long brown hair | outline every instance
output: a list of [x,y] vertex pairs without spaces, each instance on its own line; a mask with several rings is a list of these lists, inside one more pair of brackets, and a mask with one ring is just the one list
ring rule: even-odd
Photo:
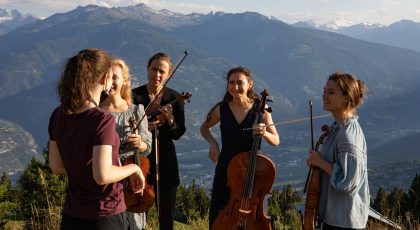
[[352,110],[363,104],[365,97],[366,99],[366,94],[368,90],[367,85],[362,81],[358,79],[353,75],[349,73],[339,72],[335,72],[328,77],[328,80],[334,80],[343,92],[343,94],[349,96],[349,101],[346,105],[346,109],[351,110]]
[[126,101],[131,104],[131,76],[128,65],[121,59],[113,59],[112,62],[113,67],[114,65],[119,66],[122,70],[122,76],[125,82],[122,87],[120,93],[122,98]]
[[91,87],[105,74],[108,73],[111,67],[111,60],[107,53],[98,49],[83,49],[76,55],[68,59],[57,87],[58,94],[65,113],[71,113],[84,104],[86,100],[92,99],[90,92]]

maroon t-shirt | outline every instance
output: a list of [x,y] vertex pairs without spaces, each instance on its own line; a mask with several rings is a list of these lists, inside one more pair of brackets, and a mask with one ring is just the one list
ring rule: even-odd
[[118,182],[105,185],[98,185],[93,178],[92,165],[92,161],[93,146],[102,145],[112,145],[112,164],[118,166],[119,162],[118,158],[119,140],[115,125],[115,118],[110,114],[99,108],[93,108],[78,114],[66,115],[60,106],[53,111],[50,119],[48,131],[49,131],[50,140],[56,141],[60,155],[62,159],[67,173],[69,184],[66,192],[66,196],[63,210],[65,213],[78,218],[91,219],[117,214],[123,212],[126,208],[124,201],[123,188],[122,184]]

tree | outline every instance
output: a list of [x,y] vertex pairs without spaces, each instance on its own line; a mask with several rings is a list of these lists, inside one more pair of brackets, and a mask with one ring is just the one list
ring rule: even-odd
[[391,219],[396,221],[399,220],[402,215],[401,205],[404,194],[404,193],[403,189],[395,187],[394,187],[390,194],[388,195],[387,200],[388,205],[389,209],[389,216]]
[[[197,187],[194,192],[195,196],[194,198],[195,200],[197,210],[201,218],[205,218],[208,214],[210,205],[210,201],[209,197],[205,191],[204,187]],[[195,181],[193,181],[194,186],[195,185]]]
[[[13,189],[11,180],[7,177],[6,173],[4,173],[0,180],[0,225],[5,223],[9,220],[14,219],[18,216],[18,207],[16,203],[16,198],[14,189]],[[1,225],[0,228],[1,230]]]
[[281,192],[279,189],[273,189],[271,198],[268,201],[268,213],[271,217],[274,229],[275,227],[282,229],[287,228],[286,225],[294,229],[301,226],[301,217],[299,213],[296,209],[295,204],[303,201],[303,198],[299,196],[298,192],[294,189],[293,189],[291,185],[286,185]]
[[48,151],[44,150],[45,163],[43,163],[35,158],[32,158],[31,162],[27,165],[22,175],[18,181],[18,190],[19,202],[22,213],[25,217],[31,217],[35,208],[39,211],[46,210],[52,207],[61,207],[64,200],[65,189],[67,184],[65,176],[53,175],[48,165]]
[[182,186],[182,185],[178,187],[177,194],[176,205],[175,218],[179,221],[186,223],[189,223],[200,218],[204,218],[207,216],[209,208],[209,203],[210,203],[208,195],[205,192],[204,188],[196,185],[194,180],[191,185],[187,187]]
[[408,205],[409,211],[411,211],[413,215],[414,215],[416,219],[420,219],[420,177],[417,173],[415,177],[416,178],[414,178],[410,187],[407,193]]
[[387,202],[387,196],[386,192],[383,187],[380,187],[376,195],[376,198],[374,199],[373,208],[383,215],[386,216],[388,216],[389,210]]
[[3,175],[0,179],[0,203],[3,202],[13,202],[14,200],[14,193],[11,180],[7,177],[6,173],[3,173]]
[[280,206],[281,206],[281,198],[282,194],[280,190],[277,188],[275,189],[273,189],[271,195],[270,199],[268,199],[268,215],[271,216],[272,220],[275,221],[276,221],[281,217],[282,213]]

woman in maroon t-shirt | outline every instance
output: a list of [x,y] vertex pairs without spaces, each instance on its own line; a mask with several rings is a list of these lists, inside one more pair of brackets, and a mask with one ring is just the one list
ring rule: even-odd
[[121,166],[118,159],[119,138],[116,132],[114,116],[97,107],[102,91],[107,92],[111,86],[111,78],[112,74],[110,57],[103,51],[96,49],[85,49],[69,59],[57,87],[61,103],[52,113],[48,129],[50,137],[49,148],[50,158],[50,166],[54,174],[66,174],[69,181],[62,216],[61,229],[127,229],[123,188],[119,181],[133,174],[137,176],[135,192],[143,192],[145,180],[141,170],[136,164]]

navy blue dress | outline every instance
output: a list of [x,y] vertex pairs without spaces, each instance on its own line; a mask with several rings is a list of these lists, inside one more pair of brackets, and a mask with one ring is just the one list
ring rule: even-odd
[[210,206],[209,221],[210,227],[216,218],[219,210],[227,204],[229,200],[230,189],[226,186],[227,182],[227,168],[230,161],[235,155],[242,152],[251,151],[253,143],[253,137],[252,130],[247,130],[245,131],[242,129],[251,127],[255,124],[257,117],[257,106],[259,103],[254,102],[252,106],[242,123],[238,124],[227,102],[222,102],[219,104],[220,108],[220,127],[222,143],[222,147],[217,165],[216,165]]

